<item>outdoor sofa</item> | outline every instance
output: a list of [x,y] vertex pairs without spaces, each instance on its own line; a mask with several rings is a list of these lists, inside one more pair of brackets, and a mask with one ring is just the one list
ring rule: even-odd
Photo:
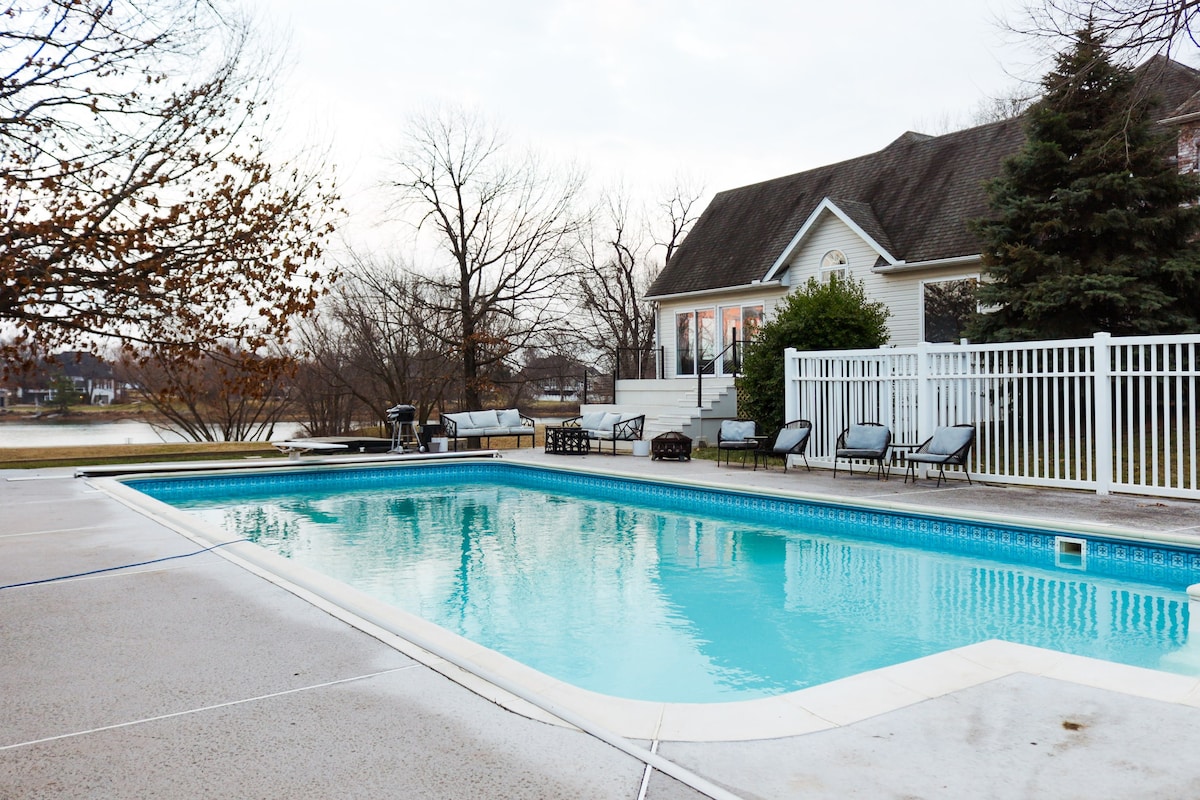
[[453,443],[453,449],[457,451],[457,444],[460,439],[480,438],[486,441],[486,446],[490,446],[490,439],[498,437],[516,437],[518,449],[521,445],[521,438],[526,436],[530,438],[530,447],[535,446],[535,422],[532,418],[522,414],[516,409],[489,409],[480,411],[465,411],[441,415],[441,423],[444,429],[446,438]]
[[589,440],[600,441],[599,452],[603,452],[603,441],[612,441],[612,452],[615,456],[617,441],[631,441],[642,440],[645,415],[623,415],[617,412],[605,411],[593,411],[582,415],[564,420],[562,427],[578,427],[585,431]]

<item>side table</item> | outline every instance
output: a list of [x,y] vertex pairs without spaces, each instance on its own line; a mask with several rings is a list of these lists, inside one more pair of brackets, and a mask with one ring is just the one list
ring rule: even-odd
[[549,454],[586,455],[590,450],[590,441],[585,430],[578,427],[550,426],[545,428],[545,452]]

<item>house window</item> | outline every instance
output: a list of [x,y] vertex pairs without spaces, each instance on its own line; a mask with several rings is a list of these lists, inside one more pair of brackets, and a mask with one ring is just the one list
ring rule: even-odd
[[928,342],[953,342],[962,338],[967,325],[978,311],[978,304],[976,299],[977,279],[971,277],[939,281],[930,281],[922,284],[923,299],[922,303],[923,339]]
[[[756,305],[724,307],[720,309],[721,324],[719,332],[720,340],[717,345],[722,353],[719,366],[721,374],[732,375],[740,372],[740,363],[744,355],[740,344],[754,339],[762,323],[763,315],[763,305]],[[739,344],[736,354],[729,346],[735,339]]]
[[830,279],[835,277],[842,281],[848,276],[848,260],[845,254],[839,250],[831,250],[822,257],[820,268],[820,278],[822,283],[828,283]]
[[680,375],[695,375],[695,354],[694,337],[695,316],[694,312],[676,313],[676,372]]
[[676,374],[681,375],[695,375],[698,367],[705,374],[712,374],[715,370],[714,360],[716,356],[716,330],[715,309],[710,308],[676,314]]

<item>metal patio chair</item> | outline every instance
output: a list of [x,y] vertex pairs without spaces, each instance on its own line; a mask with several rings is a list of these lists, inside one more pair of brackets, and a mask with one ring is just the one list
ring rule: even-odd
[[891,441],[891,433],[888,427],[876,422],[864,422],[851,425],[840,434],[835,445],[834,466],[834,479],[837,475],[837,460],[841,459],[850,460],[849,472],[853,475],[853,461],[857,459],[877,463],[878,478],[884,478],[885,461]]
[[720,467],[720,456],[723,451],[726,456],[726,465],[729,465],[729,454],[734,451],[742,451],[742,464],[744,465],[747,453],[757,450],[759,443],[756,437],[757,430],[755,421],[743,419],[722,420],[718,433],[717,442],[718,454],[717,463]]
[[967,463],[976,435],[976,428],[968,423],[935,429],[934,435],[927,440],[916,450],[907,454],[905,458],[907,466],[905,477],[906,484],[911,474],[913,482],[917,482],[916,469],[917,464],[936,464],[939,469],[937,488],[945,478],[944,469],[947,465],[960,466],[968,481],[969,485],[973,485],[967,467]]
[[774,441],[769,448],[754,450],[754,467],[756,471],[760,457],[765,467],[769,469],[769,458],[778,457],[782,458],[785,474],[788,468],[788,456],[793,455],[799,455],[803,458],[806,469],[811,471],[806,455],[806,448],[811,435],[812,423],[807,420],[795,420],[788,423],[778,432]]

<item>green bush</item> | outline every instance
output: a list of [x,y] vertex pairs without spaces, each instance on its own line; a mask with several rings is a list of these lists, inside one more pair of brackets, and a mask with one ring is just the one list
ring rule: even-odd
[[827,284],[812,279],[800,290],[788,296],[775,310],[746,348],[740,381],[743,400],[739,413],[755,420],[762,431],[775,431],[784,424],[784,350],[789,347],[803,351],[875,348],[887,343],[889,334],[886,322],[891,313],[882,302],[868,300],[862,282],[834,277]]

